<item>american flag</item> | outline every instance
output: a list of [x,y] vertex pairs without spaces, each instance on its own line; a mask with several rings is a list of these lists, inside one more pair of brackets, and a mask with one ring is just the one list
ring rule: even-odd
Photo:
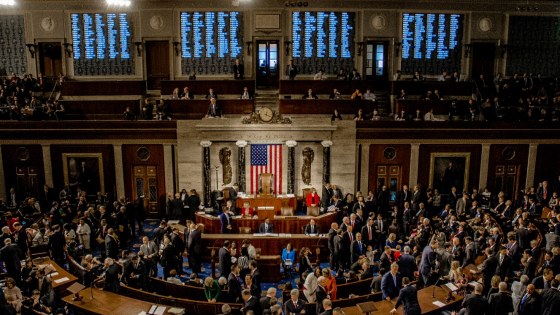
[[282,194],[282,145],[256,144],[252,144],[251,147],[251,185],[250,183],[251,195],[257,192],[259,188],[259,174],[264,173],[272,173],[274,177],[273,189],[276,194]]

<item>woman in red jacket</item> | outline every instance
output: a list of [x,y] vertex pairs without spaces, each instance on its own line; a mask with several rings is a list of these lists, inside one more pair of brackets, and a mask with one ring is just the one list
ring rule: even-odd
[[307,206],[309,206],[314,207],[319,205],[319,197],[317,193],[315,188],[312,188],[312,192],[308,194],[306,198]]
[[252,208],[250,208],[250,204],[249,202],[245,202],[241,212],[241,215],[245,217],[252,217],[254,213]]

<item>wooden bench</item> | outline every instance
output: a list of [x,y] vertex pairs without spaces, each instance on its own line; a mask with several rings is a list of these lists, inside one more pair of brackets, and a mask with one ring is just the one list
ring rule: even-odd
[[364,117],[367,114],[371,114],[377,105],[377,102],[369,100],[325,100],[321,99],[317,100],[295,99],[281,99],[279,102],[279,112],[284,115],[297,114],[315,114],[332,115],[334,112],[334,108],[338,110],[339,114],[356,114],[360,108],[363,110]]
[[123,114],[127,107],[130,107],[131,111],[138,116],[140,103],[136,100],[99,100],[97,101],[73,100],[71,101],[61,101],[65,108],[68,121],[69,120],[124,120]]
[[255,88],[255,80],[196,80],[192,81],[184,80],[163,80],[161,83],[161,95],[171,95],[176,87],[179,89],[179,93],[183,93],[184,88],[188,87],[190,91],[198,97],[206,95],[211,87],[219,97],[222,95],[241,95],[241,94],[246,86],[249,92],[254,94]]
[[310,88],[316,95],[323,94],[329,95],[336,88],[342,95],[350,95],[355,92],[356,89],[359,89],[361,93],[365,93],[368,88],[373,92],[374,82],[365,80],[359,81],[342,81],[332,79],[334,80],[323,80],[325,81],[317,80],[279,80],[279,95],[298,95],[302,96],[307,93]]
[[456,82],[424,81],[391,81],[391,95],[399,95],[402,88],[407,95],[424,95],[429,90],[434,91],[434,89],[438,89],[441,94],[447,97],[452,96],[470,96],[473,92],[473,82]]
[[[202,119],[208,111],[210,104],[210,100],[202,100],[197,99],[193,100],[167,100],[170,106],[170,109],[173,119]],[[221,108],[223,115],[250,115],[254,109],[254,100],[222,100],[218,99],[216,104]]]
[[68,81],[61,84],[61,92],[63,96],[88,96],[90,95],[101,96],[141,95],[145,94],[146,85],[146,81]]

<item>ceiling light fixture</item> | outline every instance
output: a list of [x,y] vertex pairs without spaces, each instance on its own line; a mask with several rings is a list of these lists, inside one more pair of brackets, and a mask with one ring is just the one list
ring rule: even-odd
[[107,4],[109,5],[120,6],[126,6],[126,7],[130,6],[131,2],[132,1],[124,0],[107,0]]
[[0,0],[0,5],[15,5],[15,1],[13,0]]

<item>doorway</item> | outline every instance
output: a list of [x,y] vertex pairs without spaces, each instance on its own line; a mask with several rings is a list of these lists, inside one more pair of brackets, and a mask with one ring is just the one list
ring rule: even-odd
[[39,65],[40,73],[42,73],[44,77],[55,77],[59,74],[63,72],[62,65],[62,46],[60,42],[40,42],[38,45],[39,55],[38,53]]
[[22,196],[30,196],[34,197],[38,195],[39,188],[37,167],[32,166],[25,166],[21,167],[16,167],[16,194],[20,197],[20,201]]
[[147,90],[157,90],[161,89],[161,81],[170,79],[169,49],[169,41],[145,41],[146,53],[147,82]]
[[158,188],[157,165],[133,165],[133,181],[132,185],[133,189],[133,200],[137,200],[140,196],[144,196],[144,208],[146,209],[148,217],[159,217],[158,194]]
[[278,67],[279,41],[258,40],[257,43],[257,64],[256,83],[257,87],[279,87],[279,71]]
[[387,41],[368,41],[365,48],[365,79],[375,81],[376,83],[388,81],[389,62],[388,58],[389,56],[388,52],[389,42]]
[[494,77],[494,73],[495,51],[496,48],[494,43],[473,43],[471,75],[472,78],[478,78],[482,73],[486,79],[489,80]]

